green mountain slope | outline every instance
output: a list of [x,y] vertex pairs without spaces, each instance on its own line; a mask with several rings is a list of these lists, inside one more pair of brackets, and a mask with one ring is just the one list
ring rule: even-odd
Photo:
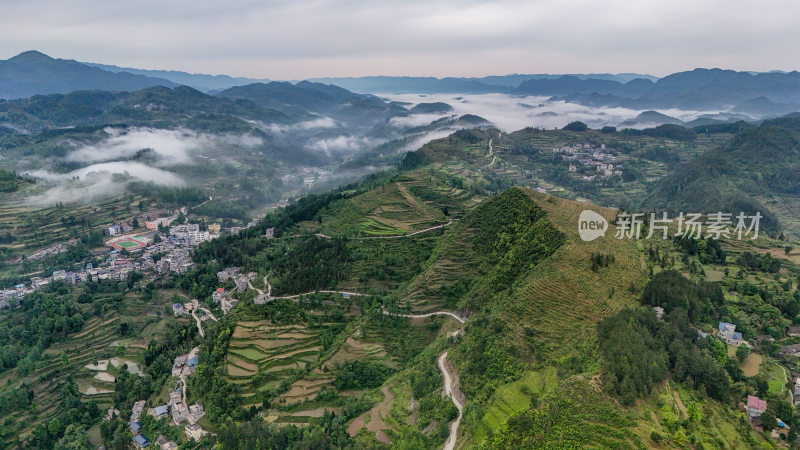
[[800,167],[800,122],[796,119],[785,118],[768,121],[757,127],[746,129],[737,134],[732,141],[716,149],[707,152],[676,170],[658,183],[642,204],[648,207],[663,208],[670,211],[699,212],[708,213],[720,211],[736,214],[742,211],[752,214],[758,211],[763,215],[762,226],[776,235],[782,227],[796,236],[800,229],[800,225],[792,212],[800,203],[800,179],[797,174]]
[[[38,341],[28,339],[2,354],[25,356],[4,362],[0,397],[6,443],[34,448],[52,446],[67,430],[59,424],[76,401],[86,406],[79,423],[94,428],[95,444],[127,438],[124,417],[99,427],[99,409],[115,404],[127,408],[140,397],[161,405],[178,379],[169,375],[171,359],[199,344],[198,374],[187,379],[187,401],[205,404],[203,428],[216,433],[205,442],[231,448],[266,446],[293,448],[441,448],[454,428],[457,448],[684,448],[769,448],[771,438],[755,431],[736,407],[748,394],[768,398],[770,414],[795,426],[800,421],[788,399],[781,346],[797,341],[783,332],[789,324],[800,323],[797,255],[776,241],[732,242],[615,239],[617,210],[511,185],[528,184],[525,170],[545,161],[562,169],[569,163],[552,156],[552,147],[585,142],[626,147],[619,159],[636,164],[653,149],[675,152],[678,161],[691,158],[694,151],[730,162],[717,175],[736,179],[740,190],[777,188],[736,167],[754,153],[769,158],[757,170],[775,170],[775,157],[792,154],[796,133],[787,121],[742,131],[726,145],[715,151],[712,136],[696,136],[700,143],[621,133],[525,130],[506,136],[493,129],[460,131],[409,154],[396,169],[326,193],[307,195],[288,207],[269,212],[256,226],[199,246],[192,255],[198,266],[179,277],[118,283],[110,288],[125,295],[106,295],[105,286],[58,287],[0,318],[0,334],[18,339],[25,323],[43,307],[59,306],[71,321],[58,327],[43,319],[37,322]],[[147,385],[114,370],[122,382],[114,392],[88,393],[89,386],[110,388],[80,367],[116,351],[137,362],[149,376]],[[204,321],[205,339],[194,333],[193,321],[160,314],[178,292],[196,298],[220,319]],[[719,321],[735,322],[747,340],[768,332],[781,342],[754,345],[753,358],[725,345],[713,332]],[[588,208],[609,222],[605,236],[586,243],[578,236],[578,217]],[[255,274],[245,290],[235,289],[233,280],[219,281],[218,272],[232,266]],[[211,300],[220,286],[240,301],[227,315]],[[626,181],[642,196],[648,180]],[[150,431],[175,432],[165,424],[147,423]],[[659,321],[650,307],[663,306],[667,315]],[[125,307],[123,319],[111,318],[115,306]],[[541,168],[535,176],[562,178]],[[698,329],[711,336],[699,340]]]
[[0,61],[0,98],[13,99],[49,94],[64,93],[80,90],[132,91],[154,86],[174,87],[178,85],[166,79],[122,72],[114,73],[71,60],[55,59],[36,51],[27,51],[7,60]]

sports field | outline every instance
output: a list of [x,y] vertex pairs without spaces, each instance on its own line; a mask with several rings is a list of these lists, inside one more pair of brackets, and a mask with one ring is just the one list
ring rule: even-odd
[[119,250],[131,250],[141,248],[147,246],[144,242],[131,238],[125,238],[111,243],[111,246]]

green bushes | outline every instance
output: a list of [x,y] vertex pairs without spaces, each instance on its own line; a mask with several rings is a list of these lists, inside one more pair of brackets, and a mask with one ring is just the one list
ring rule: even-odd
[[702,281],[696,283],[687,279],[681,274],[673,269],[656,274],[644,289],[641,300],[643,304],[651,306],[662,306],[667,313],[677,308],[684,309],[692,322],[705,322],[712,321],[716,316],[716,308],[722,305],[724,301],[724,296],[719,284]]
[[548,395],[540,408],[529,410],[511,417],[504,425],[480,446],[485,449],[558,448],[643,448],[642,443],[630,428],[637,424],[634,416],[605,399],[585,380],[580,378],[574,378],[565,382],[560,389]]
[[392,372],[392,369],[385,365],[378,362],[367,360],[356,360],[347,363],[342,367],[338,369],[334,383],[338,390],[345,390],[366,389],[378,387],[382,385]]

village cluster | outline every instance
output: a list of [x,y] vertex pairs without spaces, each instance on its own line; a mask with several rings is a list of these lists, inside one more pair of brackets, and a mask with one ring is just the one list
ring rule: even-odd
[[[300,180],[305,188],[309,188],[316,183],[322,183],[328,181],[333,174],[332,170],[305,167],[301,169],[301,173],[297,175],[293,174],[285,174],[280,178],[285,185],[299,184]],[[280,202],[286,202],[288,205],[288,201],[283,200]],[[280,203],[278,206],[281,207]]]
[[[96,266],[90,262],[79,270],[55,270],[50,277],[33,276],[27,283],[19,283],[12,288],[0,290],[0,308],[16,307],[24,296],[40,289],[54,281],[63,281],[72,284],[110,280],[115,281],[125,281],[130,272],[150,273],[151,278],[170,273],[184,273],[194,265],[190,255],[191,248],[203,242],[219,237],[221,232],[220,224],[209,224],[206,230],[201,230],[198,224],[181,224],[170,226],[180,214],[186,214],[186,208],[181,208],[169,216],[163,217],[144,215],[130,221],[108,225],[104,230],[110,238],[105,244],[112,249],[91,253],[94,258],[104,258],[103,262]],[[73,239],[36,252],[37,258],[62,253],[78,241]],[[243,227],[231,227],[224,230],[230,234],[236,234],[258,223],[257,218]],[[136,223],[143,223],[148,232],[134,233]]]
[[[169,400],[166,404],[153,406],[145,411],[147,400],[140,400],[135,402],[132,407],[128,422],[129,428],[133,436],[133,443],[140,448],[147,448],[153,443],[142,431],[141,417],[143,413],[149,414],[156,419],[171,418],[171,425],[179,426],[186,422],[184,430],[187,439],[197,441],[201,440],[208,432],[196,423],[205,415],[205,410],[202,404],[198,403],[186,405],[186,377],[194,375],[198,364],[199,347],[195,347],[188,354],[177,356],[174,361],[171,374],[178,379],[174,389],[169,392]],[[156,443],[163,450],[174,450],[178,448],[178,444],[162,435],[158,435]],[[120,411],[112,406],[104,416],[104,420],[109,421],[120,415]]]
[[607,149],[604,143],[598,146],[586,143],[573,145],[555,148],[553,150],[554,156],[560,155],[564,161],[569,163],[568,171],[572,174],[579,175],[582,180],[587,181],[594,181],[598,179],[605,179],[617,175],[622,175],[622,166],[616,163],[616,156]]

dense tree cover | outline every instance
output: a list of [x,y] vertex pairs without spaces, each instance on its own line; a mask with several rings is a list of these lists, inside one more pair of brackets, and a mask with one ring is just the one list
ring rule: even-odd
[[69,291],[66,285],[60,282],[55,282],[42,289],[26,296],[22,300],[19,308],[4,312],[0,318],[0,371],[19,366],[20,373],[27,374],[34,368],[35,361],[39,359],[43,351],[54,341],[82,328],[85,318],[74,297]]
[[270,227],[275,227],[275,237],[280,237],[292,227],[300,222],[314,219],[319,212],[333,202],[360,194],[384,183],[392,175],[388,173],[378,173],[366,177],[358,183],[348,185],[323,194],[310,194],[301,198],[287,207],[271,211],[255,226],[245,230],[235,236],[224,236],[218,239],[205,242],[196,249],[193,255],[193,260],[200,264],[215,260],[224,267],[231,266],[243,266],[247,262],[256,263],[251,257],[268,245],[261,239],[266,229]]
[[652,310],[624,310],[598,324],[599,344],[603,358],[605,389],[618,397],[623,404],[630,405],[638,398],[646,396],[652,387],[666,377],[667,369],[671,371],[675,380],[688,382],[694,389],[700,389],[713,398],[725,402],[730,402],[733,397],[731,388],[732,382],[741,379],[741,370],[737,362],[728,360],[725,343],[715,337],[699,338],[697,332],[691,324],[683,308],[677,307],[661,322],[656,320]]
[[234,219],[245,222],[249,219],[250,210],[246,204],[242,204],[240,200],[235,201],[227,200],[219,200],[215,199],[215,200],[197,207],[193,211],[194,213],[211,217]]
[[713,263],[724,264],[726,260],[726,252],[721,248],[719,240],[713,239],[697,239],[681,236],[677,236],[672,240],[678,250],[690,256],[698,256],[703,263]]
[[441,395],[444,379],[438,368],[437,355],[431,352],[426,352],[417,360],[416,369],[409,374],[413,397],[419,401],[418,408],[418,424],[423,425],[432,421],[437,421],[440,426],[436,433],[442,438],[447,437],[447,429],[446,425],[457,417],[458,411],[449,398]]
[[604,134],[612,134],[616,132],[617,130],[617,128],[613,126],[604,126],[599,130]]
[[652,128],[646,128],[641,130],[628,128],[622,130],[622,133],[630,136],[643,135],[658,138],[663,138],[676,140],[691,141],[696,139],[697,133],[692,129],[688,129],[682,126],[674,124],[665,124]]
[[767,253],[761,254],[753,253],[746,251],[741,253],[738,259],[739,264],[745,269],[755,271],[760,271],[770,273],[776,273],[780,271],[781,265],[781,260],[777,258],[773,258],[771,254]]
[[599,271],[600,268],[607,267],[612,264],[614,264],[616,259],[614,255],[612,254],[593,253],[590,255],[590,259],[592,266],[592,270],[596,272]]
[[588,127],[585,123],[578,121],[573,121],[564,126],[562,129],[567,131],[571,131],[580,132],[585,131],[589,128]]
[[645,287],[642,294],[641,301],[644,305],[661,306],[668,313],[675,309],[680,308],[687,312],[690,320],[695,323],[710,322],[716,317],[716,308],[724,304],[724,297],[720,284],[702,281],[694,282],[685,278],[680,272],[673,270],[666,270],[655,275]]
[[310,449],[328,450],[348,448],[352,449],[365,448],[358,444],[347,432],[347,422],[370,408],[371,402],[364,398],[348,398],[340,414],[334,414],[326,410],[319,419],[313,419],[308,426],[298,427],[293,424],[281,426],[275,424],[269,425],[261,418],[238,422],[228,422],[221,425],[217,441],[222,448],[234,450],[271,449],[303,450]]
[[[94,448],[85,446],[85,440],[81,439],[81,431],[90,427],[101,417],[101,411],[95,401],[84,402],[76,384],[69,378],[60,388],[62,392],[61,400],[56,409],[57,413],[47,422],[38,424],[22,444],[21,448],[41,449],[62,448],[74,448],[79,449]],[[62,442],[68,445],[64,447],[58,446]]]
[[680,211],[692,211],[706,213],[721,211],[736,214],[743,211],[750,216],[758,212],[762,215],[759,232],[777,235],[780,228],[778,217],[756,198],[760,196],[773,196],[778,202],[786,195],[794,196],[800,193],[800,134],[798,130],[799,118],[787,118],[778,123],[768,121],[758,126],[743,127],[728,143],[700,155],[659,181],[643,203],[653,207],[658,207],[676,213]]
[[351,261],[350,249],[346,246],[346,241],[342,238],[325,239],[314,236],[304,236],[297,239],[287,251],[277,255],[272,263],[272,272],[275,276],[273,287],[276,294],[301,293],[335,286],[337,282],[342,280],[346,277]]
[[17,191],[24,183],[24,180],[17,176],[15,172],[0,169],[0,192],[8,193]]
[[181,289],[191,293],[193,297],[202,298],[209,298],[214,290],[218,287],[218,280],[216,275],[223,267],[219,264],[215,262],[211,262],[204,264],[200,264],[186,272],[183,276],[179,278],[178,283]]
[[229,382],[227,378],[225,359],[232,334],[236,324],[231,315],[227,315],[223,320],[216,324],[207,323],[206,337],[201,344],[200,351],[202,358],[197,367],[196,373],[188,381],[188,389],[192,399],[201,399],[209,418],[212,422],[220,424],[231,418],[237,420],[247,419],[247,413],[239,408],[240,402],[236,385]]
[[391,368],[379,362],[368,360],[356,360],[348,362],[341,367],[337,369],[334,384],[338,390],[348,390],[373,388],[381,386],[384,382],[393,372]]
[[464,220],[466,225],[476,230],[474,249],[476,253],[486,258],[489,266],[494,266],[490,275],[490,284],[500,288],[508,288],[516,277],[535,266],[540,261],[550,255],[564,243],[566,237],[544,218],[545,214],[522,189],[514,188],[497,195],[469,214]]
[[512,329],[506,321],[498,317],[481,314],[477,314],[471,318],[463,339],[460,344],[453,352],[453,358],[461,363],[459,372],[462,388],[467,396],[477,402],[486,401],[491,392],[501,385],[517,379],[523,373],[524,368],[520,361],[524,350],[514,346],[508,336]]
[[626,310],[599,323],[597,328],[601,354],[605,362],[606,374],[604,381],[607,390],[619,398],[624,405],[631,405],[635,399],[648,395],[652,387],[666,377],[667,371],[668,356],[661,343],[650,331],[657,328],[655,314],[640,311]]

